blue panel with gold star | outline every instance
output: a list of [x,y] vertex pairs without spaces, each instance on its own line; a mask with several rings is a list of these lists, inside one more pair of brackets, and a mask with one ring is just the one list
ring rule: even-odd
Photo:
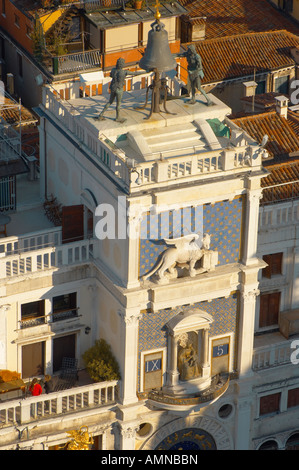
[[162,252],[168,247],[163,240],[165,238],[176,238],[193,233],[198,233],[201,237],[205,233],[211,234],[211,239],[210,250],[218,250],[218,264],[221,265],[238,262],[240,258],[241,233],[242,219],[242,198],[241,196],[230,201],[223,201],[212,204],[207,204],[195,207],[188,207],[175,210],[165,211],[157,214],[153,214],[149,212],[143,217],[141,224],[140,255],[140,266],[139,273],[141,277],[148,272],[154,267],[161,252]]
[[188,428],[179,430],[166,437],[156,448],[156,450],[216,450],[216,444],[212,436],[204,430],[195,428]]

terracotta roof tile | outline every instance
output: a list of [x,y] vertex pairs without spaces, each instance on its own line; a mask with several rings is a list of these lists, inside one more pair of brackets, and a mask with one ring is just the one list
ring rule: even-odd
[[266,0],[178,0],[188,11],[193,23],[202,22],[201,18],[206,17],[206,39],[224,36],[236,35],[251,32],[271,31],[285,29],[294,33],[299,33],[299,28],[295,22],[274,7]]
[[271,70],[295,65],[295,61],[291,55],[290,50],[299,44],[299,37],[285,30],[272,32],[252,33],[201,41],[194,43],[196,48],[202,59],[205,75],[202,83],[209,83],[253,74],[254,66],[256,73],[267,72]]
[[276,202],[299,197],[299,161],[294,162],[290,162],[268,166],[267,169],[271,172],[266,178],[261,179],[261,185],[263,188],[263,198],[261,202],[262,205],[267,203]]

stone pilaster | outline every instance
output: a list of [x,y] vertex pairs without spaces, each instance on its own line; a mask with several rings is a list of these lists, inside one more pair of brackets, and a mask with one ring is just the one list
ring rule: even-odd
[[138,330],[139,320],[142,315],[139,310],[134,309],[130,311],[120,311],[118,312],[122,320],[121,325],[121,333],[120,337],[122,342],[122,355],[123,359],[122,366],[122,388],[120,391],[120,400],[123,405],[126,405],[134,403],[138,400],[136,395],[137,379],[138,349]]
[[259,214],[259,205],[262,194],[261,190],[260,189],[256,190],[251,190],[247,192],[246,208],[245,225],[243,228],[244,234],[243,257],[242,261],[246,265],[248,265],[256,263],[257,243],[258,228]]

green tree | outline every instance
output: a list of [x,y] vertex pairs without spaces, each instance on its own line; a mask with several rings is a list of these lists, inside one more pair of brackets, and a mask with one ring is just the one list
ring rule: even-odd
[[101,340],[96,340],[95,344],[83,354],[82,358],[83,358],[87,371],[92,379],[97,382],[105,381],[118,380],[121,378],[120,375],[119,366],[113,354],[110,345],[103,339],[99,339]]

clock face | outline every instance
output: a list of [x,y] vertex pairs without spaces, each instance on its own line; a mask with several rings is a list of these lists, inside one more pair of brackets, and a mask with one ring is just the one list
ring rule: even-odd
[[156,450],[216,450],[216,444],[214,440],[211,435],[203,430],[195,428],[186,428],[173,433],[164,439],[156,448]]

